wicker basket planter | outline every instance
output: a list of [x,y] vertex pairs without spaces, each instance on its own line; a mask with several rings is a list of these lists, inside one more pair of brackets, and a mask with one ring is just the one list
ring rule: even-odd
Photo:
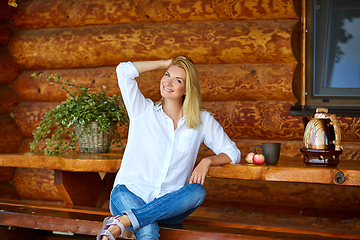
[[78,145],[79,143],[80,152],[85,153],[105,153],[109,152],[109,148],[111,144],[112,137],[114,130],[115,126],[115,122],[109,131],[110,132],[102,131],[101,132],[97,122],[90,122],[88,126],[84,130],[82,126],[79,126],[75,127],[75,131],[77,136]]
[[[62,154],[71,151],[75,151],[76,145],[73,140],[77,139],[79,144],[80,152],[87,153],[101,153],[108,152],[111,145],[118,147],[123,147],[121,143],[122,135],[116,126],[128,128],[129,119],[124,105],[121,96],[108,94],[110,90],[107,86],[103,86],[103,90],[99,89],[96,91],[90,91],[90,87],[84,87],[79,85],[75,81],[63,80],[61,76],[53,74],[46,77],[46,81],[59,87],[67,93],[67,99],[55,108],[50,111],[46,112],[44,117],[40,124],[33,133],[33,140],[30,144],[30,152],[42,152],[46,155]],[[32,76],[36,79],[42,80],[41,73],[37,76],[35,72]],[[41,147],[45,141],[46,147]],[[113,134],[117,137],[112,139]],[[84,126],[89,126],[85,130]],[[70,137],[70,141],[65,140]]]

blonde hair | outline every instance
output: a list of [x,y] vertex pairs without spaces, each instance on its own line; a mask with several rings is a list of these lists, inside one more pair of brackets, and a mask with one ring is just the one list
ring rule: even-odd
[[[201,118],[200,113],[202,108],[202,104],[199,79],[198,72],[193,62],[189,57],[185,56],[177,56],[172,60],[172,64],[185,70],[186,74],[186,94],[183,100],[183,105],[182,107],[188,127],[196,130],[201,123]],[[158,103],[164,104],[164,97]]]

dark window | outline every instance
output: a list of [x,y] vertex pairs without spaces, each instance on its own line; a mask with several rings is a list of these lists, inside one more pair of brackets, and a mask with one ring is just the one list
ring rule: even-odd
[[348,97],[360,97],[360,0],[315,0],[313,3],[313,30],[314,36],[313,40],[314,48],[313,75],[313,89],[312,93],[313,97],[327,98]]
[[339,115],[360,116],[360,0],[306,0],[306,60],[305,105],[302,109],[309,109],[313,110],[318,107],[326,107],[334,113],[338,110],[343,113]]

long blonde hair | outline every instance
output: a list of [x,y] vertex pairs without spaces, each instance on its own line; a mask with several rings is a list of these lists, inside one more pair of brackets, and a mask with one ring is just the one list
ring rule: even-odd
[[[201,123],[201,118],[200,113],[202,108],[202,104],[199,79],[198,72],[193,62],[189,57],[185,56],[177,56],[172,60],[172,64],[185,70],[186,74],[186,95],[184,96],[182,110],[183,110],[188,127],[196,130]],[[163,97],[158,103],[164,104],[164,99]]]

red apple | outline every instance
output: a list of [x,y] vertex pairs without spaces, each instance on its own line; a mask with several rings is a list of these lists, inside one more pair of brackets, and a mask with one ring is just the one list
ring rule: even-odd
[[252,152],[249,152],[246,156],[245,158],[246,162],[252,164],[253,162],[253,156],[256,155]]
[[259,165],[263,164],[265,160],[265,158],[263,154],[256,154],[252,157],[254,158],[252,159],[254,164]]

